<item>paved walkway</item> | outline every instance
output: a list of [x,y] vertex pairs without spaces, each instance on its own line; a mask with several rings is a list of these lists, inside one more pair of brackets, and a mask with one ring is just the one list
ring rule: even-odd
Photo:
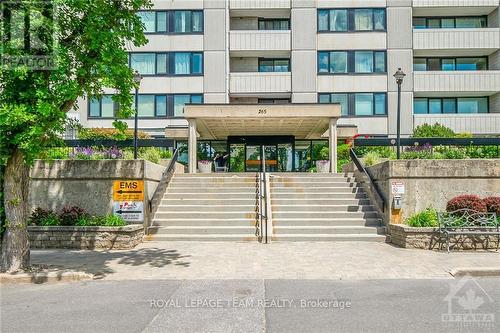
[[275,243],[264,245],[256,243],[220,242],[147,242],[132,250],[114,251],[32,250],[32,264],[46,264],[93,274],[98,278],[113,280],[152,279],[339,279],[348,280],[371,279],[431,279],[452,278],[448,271],[462,267],[500,267],[500,252],[460,252],[450,253],[421,250],[401,249],[385,243],[357,242],[319,242]]

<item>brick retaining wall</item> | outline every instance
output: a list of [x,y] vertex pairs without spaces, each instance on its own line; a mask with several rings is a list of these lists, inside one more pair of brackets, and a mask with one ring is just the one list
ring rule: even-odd
[[56,248],[79,249],[93,250],[94,249],[129,249],[133,248],[142,242],[144,234],[144,227],[141,225],[130,225],[123,227],[82,227],[60,226],[51,227],[29,226],[28,230],[31,248]]
[[[440,236],[437,228],[428,227],[420,228],[408,227],[410,226],[399,224],[389,224],[389,230],[391,243],[404,248],[426,249],[439,250],[446,250],[446,239]],[[489,242],[486,236],[475,236],[457,235],[450,237],[450,250],[464,250],[487,249],[497,249],[497,245],[499,240],[498,236],[489,236]]]

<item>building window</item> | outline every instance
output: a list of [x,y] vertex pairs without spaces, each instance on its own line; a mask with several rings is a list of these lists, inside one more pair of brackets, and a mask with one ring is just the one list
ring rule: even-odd
[[290,19],[275,19],[259,18],[258,23],[258,29],[261,30],[290,30]]
[[462,98],[414,98],[414,114],[453,114],[460,113],[464,114],[487,113],[489,112],[489,101],[488,97],[466,97]]
[[259,59],[259,72],[290,72],[290,59],[268,59],[263,58]]
[[138,15],[145,26],[145,33],[169,33],[178,34],[201,33],[203,32],[203,11],[199,10],[176,10],[172,11],[139,11],[137,15]]
[[386,73],[386,51],[320,51],[318,54],[318,73],[323,74],[361,73]]
[[431,17],[413,17],[413,29],[426,29],[467,28],[486,28],[488,25],[487,16],[476,16],[472,17]]
[[[203,94],[197,94],[192,95],[188,94],[161,94],[157,95],[153,94],[138,94],[138,116],[141,118],[162,118],[183,117],[183,109],[185,104],[203,104]],[[118,102],[113,102],[112,95],[105,95],[98,99],[90,99],[88,106],[89,110],[88,114],[89,118],[114,118],[119,108]]]
[[169,53],[130,53],[130,67],[135,70],[139,71],[143,75],[191,75],[195,76],[199,75],[203,75],[203,54],[198,52],[173,52]]
[[334,93],[332,94],[319,94],[318,99],[319,103],[337,103],[341,105],[342,112],[342,116],[364,116],[383,115],[387,115],[387,97],[386,93]]
[[386,12],[385,8],[360,8],[358,9],[322,9],[318,10],[318,32],[336,32],[359,31],[386,31]]
[[462,58],[414,58],[414,71],[469,71],[484,70],[488,70],[488,59],[485,57],[466,57]]
[[291,100],[287,98],[276,98],[272,99],[260,98],[258,100],[258,104],[290,104],[291,102]]

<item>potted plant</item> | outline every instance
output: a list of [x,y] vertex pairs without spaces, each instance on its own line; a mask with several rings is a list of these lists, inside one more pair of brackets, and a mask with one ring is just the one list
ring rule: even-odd
[[316,161],[316,169],[318,173],[329,173],[330,171],[329,149],[328,147],[324,147],[320,150],[319,155],[319,160]]
[[208,160],[202,160],[198,161],[198,168],[200,172],[201,173],[211,173],[212,171],[212,166],[213,162]]

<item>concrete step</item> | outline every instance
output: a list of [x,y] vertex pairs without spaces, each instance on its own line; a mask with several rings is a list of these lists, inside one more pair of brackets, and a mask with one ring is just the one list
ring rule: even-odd
[[255,201],[253,204],[245,205],[236,205],[229,203],[217,205],[208,204],[192,205],[169,205],[161,204],[158,208],[157,212],[164,212],[185,211],[197,212],[195,211],[205,212],[232,211],[255,211],[256,207]]
[[284,192],[276,193],[276,192],[271,194],[272,200],[281,199],[307,199],[311,200],[316,199],[367,199],[366,193],[361,192],[355,193],[325,193],[303,192]]
[[216,211],[212,212],[206,211],[176,211],[168,212],[160,211],[156,212],[154,219],[164,219],[168,218],[173,219],[205,218],[216,219],[255,219],[256,212],[249,210],[241,211],[237,210],[233,211],[226,210],[224,211]]
[[255,216],[254,218],[227,218],[223,219],[207,218],[153,218],[153,226],[254,226],[256,222]]
[[[164,234],[159,235],[153,235],[147,240],[154,241],[170,241],[168,242],[177,241],[196,241],[215,242],[232,241],[251,242],[255,242],[259,239],[254,235],[225,234],[170,234],[172,235]],[[223,249],[220,250],[223,251]]]
[[165,193],[205,193],[203,194],[210,193],[244,193],[249,194],[257,192],[255,187],[168,187]]
[[382,227],[351,226],[315,226],[306,225],[302,226],[274,226],[274,235],[287,234],[365,234],[382,235],[385,233],[385,229]]
[[169,187],[175,186],[173,187],[231,187],[251,187],[255,188],[256,186],[256,181],[254,180],[251,182],[232,181],[226,182],[201,182],[195,181],[197,182],[193,182],[181,181],[177,180],[170,183]]
[[386,238],[384,235],[369,235],[357,234],[326,234],[284,234],[272,237],[272,241],[303,241],[307,242],[312,241],[353,241],[360,242],[358,241],[381,242],[385,242]]
[[320,187],[283,187],[281,188],[271,187],[271,195],[283,193],[326,193],[362,193],[365,191],[360,187],[346,187],[348,186],[343,187],[339,186],[340,187],[332,187],[326,186]]
[[277,198],[272,195],[271,200],[272,205],[288,205],[292,206],[297,205],[320,205],[318,206],[327,205],[369,205],[371,204],[370,200],[366,199],[361,199],[351,198],[353,199],[345,198],[315,198],[311,199],[307,198]]
[[199,235],[218,234],[229,234],[238,235],[253,236],[256,230],[254,226],[160,226],[162,227],[150,228],[150,234],[160,235],[179,234],[195,234]]
[[173,193],[165,192],[163,199],[173,199],[173,198],[182,200],[183,199],[205,199],[203,200],[212,199],[222,200],[227,199],[243,199],[256,198],[256,193],[248,192],[222,192],[218,193],[204,192],[185,192]]
[[273,218],[273,226],[302,226],[306,225],[313,226],[368,226],[377,227],[381,225],[381,220],[377,218],[359,218],[354,217],[344,218],[306,218],[308,219],[300,218]]
[[174,179],[202,179],[209,178],[213,179],[217,178],[221,178],[242,179],[253,178],[255,179],[257,175],[257,173],[250,172],[252,173],[221,173],[201,174],[203,173],[190,174],[184,173],[186,174],[175,174],[173,178]]
[[279,177],[284,178],[294,179],[295,178],[305,178],[309,179],[314,178],[341,178],[352,177],[355,175],[352,173],[323,173],[301,172],[295,172],[291,173],[283,172],[272,172],[271,171],[270,176],[274,178],[274,177],[279,178]]
[[272,181],[271,184],[271,189],[288,188],[304,188],[327,187],[356,187],[357,183],[353,182],[343,181],[333,181],[311,182],[307,182],[301,183],[290,181],[276,182]]
[[301,218],[305,219],[314,218],[328,218],[332,219],[343,218],[378,218],[378,213],[374,211],[362,212],[356,212],[334,211],[330,211],[326,210],[314,211],[273,211],[273,219],[288,218]]
[[295,205],[291,204],[276,204],[272,203],[272,212],[304,212],[309,211],[313,212],[320,211],[328,211],[351,212],[370,212],[375,211],[374,206],[370,205],[356,205],[358,204],[350,205],[345,205],[323,204],[299,204]]
[[254,196],[249,198],[247,197],[238,199],[230,198],[217,198],[209,199],[211,198],[204,199],[188,198],[190,197],[182,198],[177,198],[172,196],[168,196],[160,201],[160,206],[169,205],[216,205],[214,206],[221,205],[227,206],[238,205],[249,205],[256,206],[256,197]]

